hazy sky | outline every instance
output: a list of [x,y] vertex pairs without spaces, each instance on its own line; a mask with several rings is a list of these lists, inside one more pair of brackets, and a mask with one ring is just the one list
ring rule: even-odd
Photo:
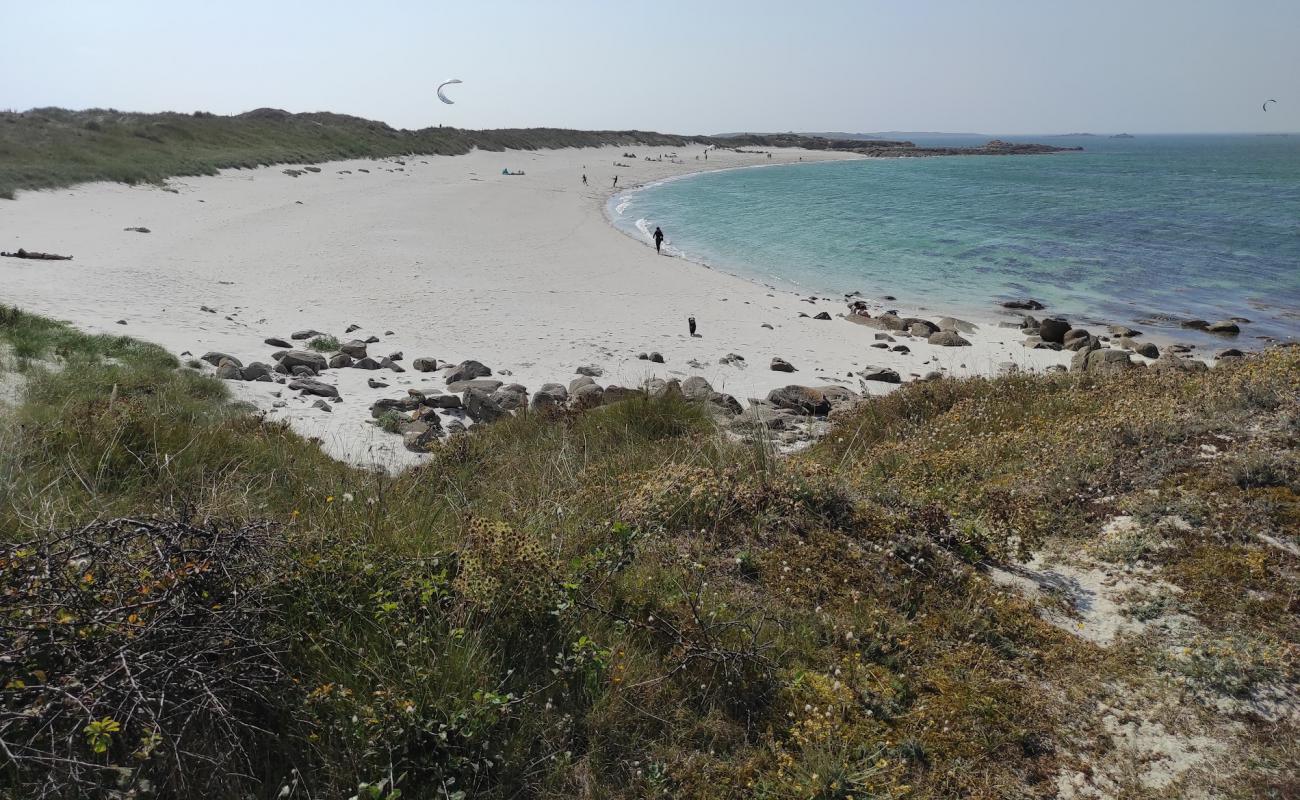
[[[297,111],[331,110],[384,120],[396,126],[636,128],[688,133],[754,130],[1053,132],[1300,131],[1300,0],[880,0],[615,3],[609,0],[403,1],[0,0],[0,108],[24,109],[45,105],[234,113],[265,105]],[[461,77],[454,107],[439,103],[432,93],[436,82]],[[1260,105],[1270,96],[1280,101],[1265,114]]]

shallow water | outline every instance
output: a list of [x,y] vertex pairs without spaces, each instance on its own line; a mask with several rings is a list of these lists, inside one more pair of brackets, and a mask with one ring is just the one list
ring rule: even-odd
[[1053,144],[1085,147],[1085,152],[1039,156],[880,159],[713,172],[648,186],[614,197],[609,208],[616,225],[638,238],[659,224],[667,232],[673,253],[777,286],[827,294],[861,291],[870,296],[895,295],[900,305],[955,310],[989,318],[1002,298],[1033,297],[1072,319],[1121,322],[1186,340],[1208,337],[1179,329],[1176,319],[1247,318],[1239,344],[1259,344],[1263,337],[1300,340],[1300,136],[1177,136],[1036,138]]

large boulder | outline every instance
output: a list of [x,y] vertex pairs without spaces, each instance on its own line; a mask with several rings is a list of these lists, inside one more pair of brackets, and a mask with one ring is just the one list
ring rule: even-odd
[[215,372],[215,377],[224,380],[243,380],[241,369],[229,360],[225,360],[217,368]]
[[293,340],[305,340],[314,338],[326,335],[325,334],[314,329],[308,329],[293,332],[290,338]]
[[737,415],[742,413],[744,409],[736,398],[729,394],[722,393],[714,391],[708,396],[708,402],[713,409],[724,412],[730,415]]
[[273,380],[273,368],[269,365],[262,362],[253,362],[241,369],[241,376],[244,381],[256,381],[269,382]]
[[448,392],[461,393],[471,389],[475,389],[486,392],[490,394],[503,386],[503,382],[499,380],[488,378],[478,378],[474,379],[447,383]]
[[525,388],[519,384],[512,384],[502,387],[493,392],[491,398],[502,410],[511,411],[526,408],[528,404],[528,394]]
[[971,343],[963,338],[957,333],[953,331],[940,331],[930,335],[927,339],[928,344],[948,347],[959,346],[971,346]]
[[428,452],[439,440],[442,432],[440,421],[435,413],[420,420],[405,423],[398,429],[403,438],[403,445],[407,450],[415,452]]
[[204,354],[201,358],[201,360],[210,364],[215,367],[219,367],[224,360],[230,362],[237,368],[243,366],[242,362],[233,356],[224,353],[212,351]]
[[346,353],[341,352],[332,356],[328,362],[330,368],[344,368],[352,366],[354,358]]
[[603,404],[607,405],[638,397],[644,396],[644,392],[637,389],[615,385],[609,385],[604,388],[603,399]]
[[599,377],[603,375],[603,368],[597,365],[590,364],[577,367],[575,371],[577,375],[592,377]]
[[423,397],[422,404],[427,407],[437,409],[453,409],[462,408],[462,402],[460,396],[455,394],[431,394]]
[[1208,371],[1209,367],[1205,362],[1199,360],[1166,354],[1150,365],[1150,369],[1160,372],[1184,372],[1191,373]]
[[579,387],[590,385],[594,385],[595,383],[594,379],[588,376],[583,376],[571,380],[568,385],[568,390],[570,394],[575,393]]
[[279,360],[279,364],[292,372],[297,367],[305,367],[317,373],[326,369],[328,365],[326,359],[322,354],[311,351],[294,349],[289,351]]
[[340,351],[355,359],[361,359],[367,357],[367,343],[361,340],[355,339],[340,345]]
[[1070,370],[1074,372],[1101,373],[1122,371],[1136,367],[1126,351],[1112,348],[1080,351],[1071,359]]
[[1038,335],[1046,342],[1053,342],[1059,344],[1063,344],[1065,335],[1071,328],[1070,323],[1066,319],[1058,317],[1049,317],[1039,322],[1039,331]]
[[960,319],[949,317],[939,319],[938,326],[939,330],[945,330],[954,331],[962,333],[974,333],[976,329],[974,324]]
[[339,397],[338,390],[333,386],[308,377],[304,377],[295,379],[288,384],[288,389],[301,391],[305,394],[334,398]]
[[901,383],[901,376],[897,371],[887,368],[867,368],[858,373],[859,377],[865,381],[873,381],[896,384]]
[[557,383],[546,383],[539,388],[537,392],[545,392],[554,395],[561,401],[567,401],[569,394],[568,390],[564,385]]
[[570,402],[573,407],[581,409],[593,408],[602,405],[604,401],[604,389],[593,382],[580,385],[576,387],[570,386]]
[[431,372],[437,370],[437,362],[436,358],[428,357],[418,357],[412,360],[411,367],[418,372]]
[[707,400],[714,392],[714,390],[707,380],[699,376],[691,376],[682,381],[680,386],[682,395],[690,400]]
[[784,387],[771,390],[767,396],[767,402],[776,407],[811,415],[822,416],[828,413],[832,407],[831,401],[824,392],[816,388],[793,385],[789,385]]
[[1142,335],[1141,331],[1132,328],[1121,324],[1108,325],[1108,331],[1111,336],[1118,337],[1125,337],[1130,338]]
[[408,412],[418,409],[422,404],[420,398],[411,396],[400,398],[386,398],[375,401],[370,408],[372,418],[378,418],[389,412]]
[[1160,355],[1159,349],[1155,343],[1149,342],[1136,342],[1132,343],[1131,348],[1136,354],[1152,359],[1158,359]]
[[445,379],[448,384],[478,378],[492,376],[492,370],[480,362],[473,360],[466,360],[461,362],[446,375]]
[[466,413],[474,422],[482,424],[494,422],[506,413],[487,392],[477,389],[469,389],[464,393],[463,400]]
[[1224,335],[1237,335],[1240,331],[1240,327],[1236,322],[1228,320],[1214,322],[1208,325],[1205,329],[1207,332]]
[[773,357],[770,364],[770,369],[773,371],[784,372],[792,372],[796,371],[793,365],[792,365],[787,361],[779,357]]
[[278,337],[270,337],[265,339],[264,338],[264,343],[270,346],[278,348],[288,349],[292,348],[292,343]]

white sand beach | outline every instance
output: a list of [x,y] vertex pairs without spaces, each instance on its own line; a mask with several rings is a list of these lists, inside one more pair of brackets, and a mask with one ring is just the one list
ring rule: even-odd
[[[1025,349],[1018,331],[984,323],[965,335],[972,347],[941,347],[899,334],[910,354],[871,348],[877,329],[844,321],[844,298],[809,300],[676,258],[658,256],[648,242],[638,243],[610,225],[603,212],[616,174],[621,189],[693,171],[853,156],[813,151],[775,151],[773,157],[716,150],[705,163],[699,146],[684,149],[634,147],[532,152],[476,152],[461,156],[332,162],[293,178],[280,167],[227,171],[215,177],[175,178],[164,188],[103,183],[20,194],[16,201],[0,202],[0,250],[26,249],[73,255],[74,261],[0,260],[3,302],[68,321],[86,330],[140,337],[181,353],[226,352],[243,360],[272,362],[265,338],[311,328],[346,339],[378,336],[372,356],[402,351],[406,373],[337,368],[322,375],[344,398],[328,414],[280,384],[231,381],[236,394],[315,438],[337,458],[392,467],[419,461],[396,437],[367,424],[374,399],[404,396],[406,388],[446,389],[442,374],[409,370],[412,358],[479,359],[505,380],[534,389],[547,382],[567,383],[581,364],[602,367],[601,383],[636,387],[648,378],[700,375],[744,403],[782,385],[838,383],[860,392],[863,384],[849,374],[870,366],[894,368],[906,381],[935,370],[956,376],[996,373],[1007,361],[1029,370],[1069,362],[1070,353]],[[799,371],[785,374],[768,369],[774,355],[790,361]],[[648,350],[663,353],[663,365],[636,358]],[[718,364],[729,352],[744,356],[744,365]],[[683,162],[641,160],[676,151]],[[687,316],[697,319],[700,337],[688,336]],[[869,392],[888,392],[892,384],[870,382]],[[390,388],[368,389],[371,377],[387,381]],[[823,310],[833,315],[829,322],[810,318]],[[939,319],[937,309],[916,315]],[[504,177],[504,168],[527,173]]]

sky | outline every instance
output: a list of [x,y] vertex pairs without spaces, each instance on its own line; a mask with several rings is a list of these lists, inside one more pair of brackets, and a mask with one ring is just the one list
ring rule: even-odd
[[[437,124],[474,128],[547,126],[589,129],[645,129],[687,134],[741,131],[952,131],[990,133],[1300,132],[1300,0],[813,0],[614,3],[609,0],[373,0],[369,2],[322,0],[0,0],[0,109],[108,107],[131,111],[204,110],[227,114],[262,107],[349,113],[412,129]],[[456,105],[438,103],[434,86],[453,76],[465,83],[450,90]]]

